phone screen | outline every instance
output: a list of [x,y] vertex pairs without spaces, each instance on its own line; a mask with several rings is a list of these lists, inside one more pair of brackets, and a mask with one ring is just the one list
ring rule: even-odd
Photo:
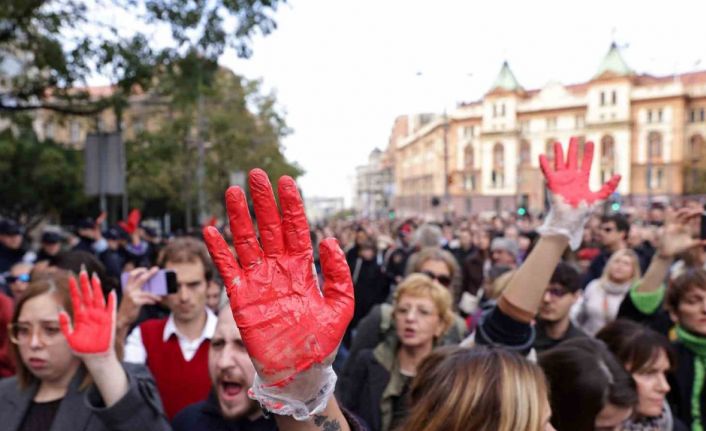
[[[169,270],[161,269],[143,285],[142,290],[148,292],[161,296],[176,293],[178,289],[176,274],[173,270]],[[127,283],[129,276],[128,272],[121,273],[121,283],[123,291],[126,289]]]
[[701,218],[700,235],[701,239],[706,239],[706,205],[705,203],[702,213]]

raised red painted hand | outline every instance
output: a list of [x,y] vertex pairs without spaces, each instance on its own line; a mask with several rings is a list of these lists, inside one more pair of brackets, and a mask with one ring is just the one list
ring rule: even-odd
[[106,354],[112,347],[115,317],[115,294],[113,290],[108,296],[107,306],[104,298],[100,281],[95,274],[90,282],[86,272],[82,271],[79,276],[79,281],[81,290],[80,294],[74,278],[69,279],[70,292],[73,308],[73,328],[70,327],[70,318],[66,312],[61,312],[59,316],[60,327],[72,350],[78,355]]
[[594,150],[593,142],[586,142],[581,167],[578,166],[578,141],[577,137],[571,137],[568,149],[568,156],[565,163],[562,147],[559,142],[554,143],[554,158],[555,168],[552,172],[545,155],[540,155],[540,166],[546,179],[548,188],[556,195],[562,196],[567,203],[576,209],[581,202],[585,202],[590,205],[599,200],[604,200],[614,192],[620,180],[620,175],[615,175],[597,192],[592,192],[589,187],[589,179]]
[[207,226],[203,232],[208,249],[225,283],[233,314],[247,349],[261,377],[271,385],[284,385],[295,375],[317,363],[323,363],[335,352],[352,317],[354,304],[352,279],[344,255],[334,238],[325,239],[320,246],[320,255],[324,279],[323,296],[319,289],[313,263],[313,253],[309,228],[301,199],[294,180],[287,176],[280,178],[278,188],[282,216],[278,210],[270,182],[265,172],[255,168],[249,175],[249,184],[260,233],[261,248],[258,242],[249,213],[244,193],[239,187],[230,187],[226,193],[226,204],[238,262],[215,227]]

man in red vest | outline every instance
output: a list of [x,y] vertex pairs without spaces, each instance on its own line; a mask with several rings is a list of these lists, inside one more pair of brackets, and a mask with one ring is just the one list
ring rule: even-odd
[[208,283],[212,276],[211,261],[203,243],[193,238],[180,238],[171,242],[162,250],[158,262],[161,268],[173,270],[177,275],[178,292],[162,298],[141,290],[145,283],[157,270],[136,269],[132,271],[125,290],[125,296],[118,315],[118,331],[136,320],[141,306],[165,301],[171,311],[167,318],[147,320],[135,327],[127,337],[124,360],[129,362],[146,364],[154,376],[167,416],[171,420],[177,412],[188,405],[206,398],[211,386],[208,369],[208,352],[218,319],[206,305]]

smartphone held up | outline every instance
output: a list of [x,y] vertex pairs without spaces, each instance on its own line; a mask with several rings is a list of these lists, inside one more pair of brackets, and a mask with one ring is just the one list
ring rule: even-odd
[[[146,281],[142,288],[143,291],[152,293],[159,296],[165,296],[171,294],[177,293],[178,287],[176,273],[172,270],[159,269],[151,278]],[[128,271],[121,274],[121,282],[122,290],[125,291],[129,277]]]

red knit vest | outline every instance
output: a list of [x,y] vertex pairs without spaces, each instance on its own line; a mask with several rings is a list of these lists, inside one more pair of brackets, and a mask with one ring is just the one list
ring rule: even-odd
[[142,340],[147,353],[147,365],[154,377],[165,409],[166,414],[170,421],[183,408],[193,403],[201,401],[207,398],[211,386],[211,382],[208,370],[208,352],[210,344],[210,339],[202,342],[192,360],[187,362],[184,358],[175,333],[164,343],[163,338],[163,332],[166,325],[167,319],[151,319],[140,325]]

